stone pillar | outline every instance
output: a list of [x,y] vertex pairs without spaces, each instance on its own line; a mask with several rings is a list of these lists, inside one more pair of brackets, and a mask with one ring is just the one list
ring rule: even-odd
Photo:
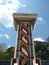
[[32,30],[33,30],[36,18],[37,15],[35,14],[18,14],[14,13],[13,15],[14,19],[14,23],[16,31],[18,31],[17,43],[15,49],[15,51],[14,58],[20,60],[16,63],[18,63],[18,65],[33,65],[33,59],[35,58],[35,54],[34,50],[35,52],[34,47],[34,43],[31,41],[33,40],[32,37]]

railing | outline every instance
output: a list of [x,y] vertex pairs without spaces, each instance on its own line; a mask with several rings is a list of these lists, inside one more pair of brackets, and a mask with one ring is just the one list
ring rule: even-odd
[[0,65],[11,65],[11,60],[0,60]]
[[[11,65],[11,60],[0,60],[0,65]],[[41,65],[49,65],[49,60],[41,60]]]
[[49,65],[49,60],[41,60],[41,65]]

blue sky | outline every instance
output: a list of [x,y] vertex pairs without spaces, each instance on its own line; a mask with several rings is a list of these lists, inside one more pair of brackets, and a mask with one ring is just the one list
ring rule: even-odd
[[14,12],[19,13],[37,13],[38,16],[37,17],[36,24],[35,24],[33,32],[32,31],[34,39],[41,40],[43,41],[47,39],[49,35],[49,0],[0,0],[0,43],[6,43],[8,47],[9,46],[13,45],[11,46],[15,45],[16,37],[16,32],[14,26],[14,25],[13,21],[14,23],[13,18],[13,13],[16,13]]

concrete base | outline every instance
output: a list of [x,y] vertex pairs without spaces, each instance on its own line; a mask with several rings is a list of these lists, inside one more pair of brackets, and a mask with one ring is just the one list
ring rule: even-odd
[[19,65],[16,63],[14,63],[14,65]]
[[35,65],[38,65],[36,62]]

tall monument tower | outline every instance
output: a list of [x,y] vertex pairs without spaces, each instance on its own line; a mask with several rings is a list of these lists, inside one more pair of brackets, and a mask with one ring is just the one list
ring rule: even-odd
[[33,60],[35,57],[34,43],[32,37],[32,31],[34,27],[35,22],[36,20],[37,14],[19,14],[15,13],[13,14],[14,20],[15,29],[17,32],[17,36],[18,34],[17,38],[17,42],[15,48],[15,52],[13,61],[13,65],[15,63],[17,63],[17,65],[34,65]]

